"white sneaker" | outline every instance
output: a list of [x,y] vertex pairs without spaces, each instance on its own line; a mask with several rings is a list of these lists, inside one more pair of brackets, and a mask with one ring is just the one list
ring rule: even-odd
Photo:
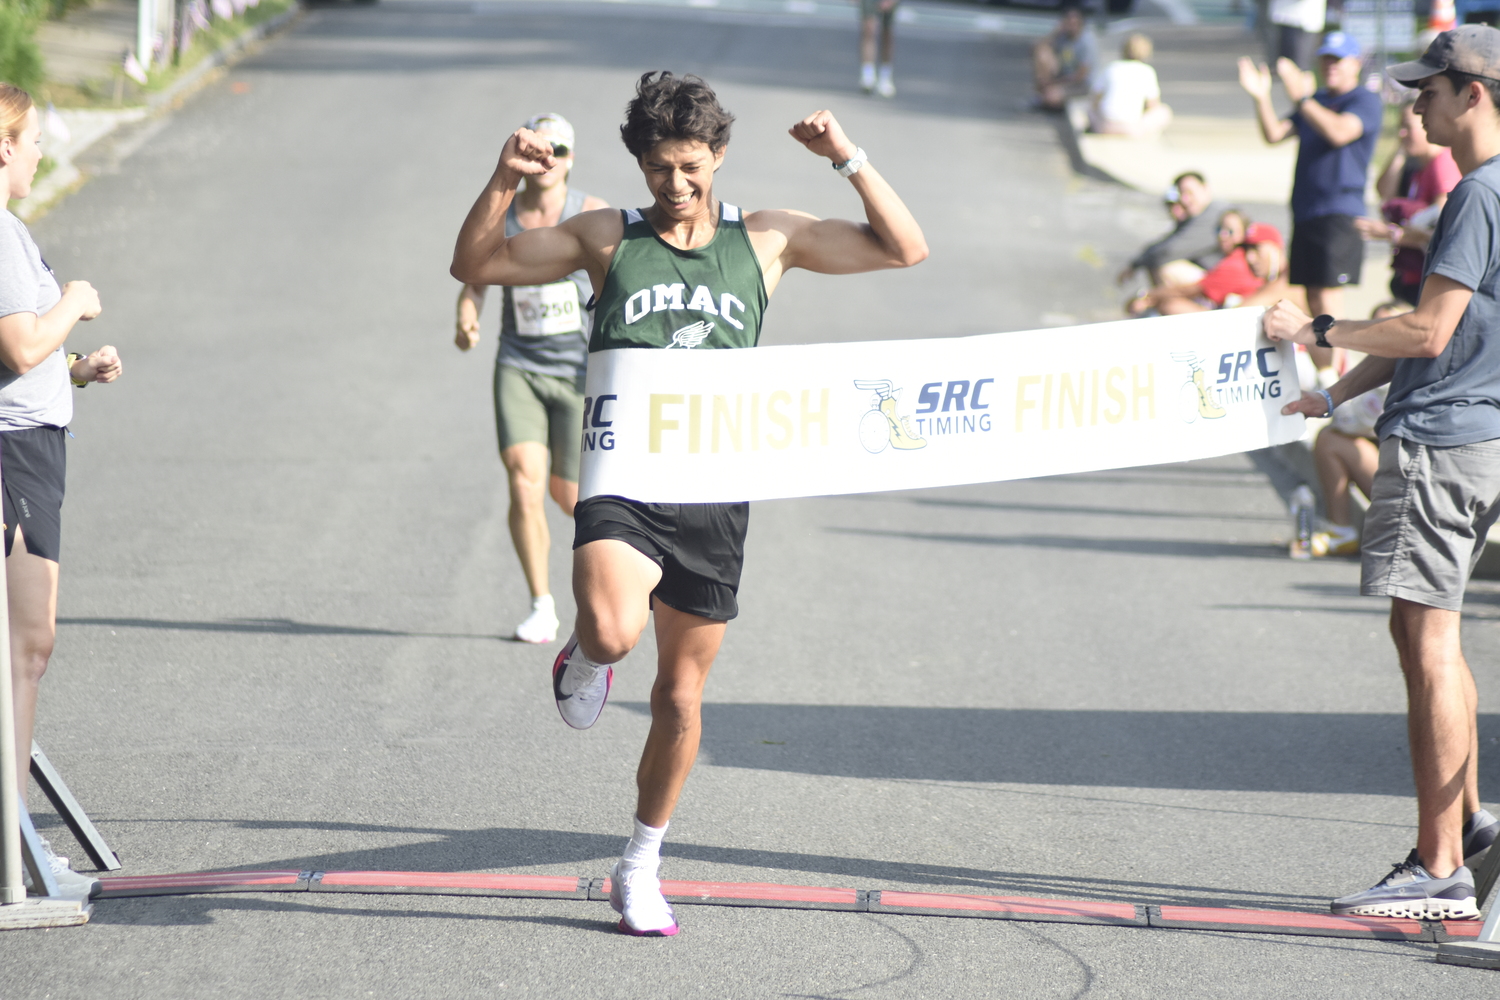
[[883,98],[894,98],[896,91],[892,76],[892,70],[890,66],[883,66],[880,70],[875,90],[877,94]]
[[610,903],[614,910],[622,915],[617,929],[633,936],[674,936],[679,931],[674,912],[661,893],[661,884],[655,869],[640,867],[626,867],[623,860],[616,862],[610,873]]
[[[58,887],[61,898],[84,902],[101,891],[102,886],[96,878],[73,871],[69,866],[69,859],[55,855],[52,851],[49,842],[44,838],[39,838],[48,862],[52,876]],[[35,891],[40,893],[40,888],[36,887]]]
[[861,68],[860,85],[862,90],[866,93],[870,93],[875,89],[876,81],[876,66],[872,63],[864,63]]
[[588,729],[596,723],[605,705],[612,682],[612,666],[593,663],[580,652],[575,631],[554,661],[553,674],[554,697],[564,722],[576,729]]
[[519,641],[534,644],[544,644],[554,641],[560,624],[555,612],[555,604],[551,595],[543,595],[533,599],[531,612],[527,618],[515,628],[514,637]]

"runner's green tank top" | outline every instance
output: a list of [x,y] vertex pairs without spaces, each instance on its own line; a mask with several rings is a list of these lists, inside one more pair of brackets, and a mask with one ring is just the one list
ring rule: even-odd
[[639,210],[624,210],[624,234],[615,252],[595,306],[590,352],[619,348],[744,348],[756,346],[768,297],[758,261],[737,207],[722,202],[719,222],[712,241],[691,251],[673,247],[661,238]]

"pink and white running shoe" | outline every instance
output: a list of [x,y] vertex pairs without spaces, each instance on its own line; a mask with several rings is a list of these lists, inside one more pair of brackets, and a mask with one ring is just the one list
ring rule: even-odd
[[617,928],[622,932],[634,936],[675,936],[679,930],[672,907],[665,901],[655,869],[640,867],[625,867],[623,861],[618,861],[612,869],[610,875],[610,904],[622,916]]

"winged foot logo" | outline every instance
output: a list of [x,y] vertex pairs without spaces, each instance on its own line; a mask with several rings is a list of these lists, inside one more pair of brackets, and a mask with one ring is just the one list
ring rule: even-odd
[[899,393],[890,380],[854,380],[857,389],[873,391],[872,407],[860,420],[858,432],[861,445],[872,454],[881,452],[888,446],[898,450],[914,450],[926,447],[926,440],[913,434],[910,416],[900,416],[897,412],[897,397]]
[[1203,367],[1207,360],[1190,351],[1172,353],[1173,360],[1188,367],[1188,379],[1180,388],[1178,394],[1178,410],[1180,418],[1186,423],[1223,418],[1229,412],[1226,407],[1281,397],[1282,390],[1280,360],[1275,347],[1225,353],[1218,360],[1217,379],[1210,383],[1210,373]]

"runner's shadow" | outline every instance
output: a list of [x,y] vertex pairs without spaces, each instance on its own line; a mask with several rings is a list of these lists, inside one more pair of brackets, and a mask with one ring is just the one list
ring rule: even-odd
[[451,911],[420,906],[421,896],[385,896],[387,907],[357,905],[349,895],[337,896],[351,905],[338,905],[326,897],[318,897],[323,903],[306,903],[307,894],[278,894],[212,894],[192,896],[142,897],[96,901],[90,923],[123,926],[198,926],[215,924],[220,913],[302,913],[354,917],[444,920],[501,924],[534,924],[618,936],[614,920],[515,914],[481,913],[455,909]]
[[934,543],[1011,548],[1036,548],[1131,555],[1163,556],[1192,559],[1243,558],[1286,560],[1285,550],[1279,546],[1260,544],[1238,544],[1172,539],[1086,538],[1074,536],[1042,535],[1003,535],[940,533],[838,527],[825,528],[829,533],[866,537],[892,538]]

